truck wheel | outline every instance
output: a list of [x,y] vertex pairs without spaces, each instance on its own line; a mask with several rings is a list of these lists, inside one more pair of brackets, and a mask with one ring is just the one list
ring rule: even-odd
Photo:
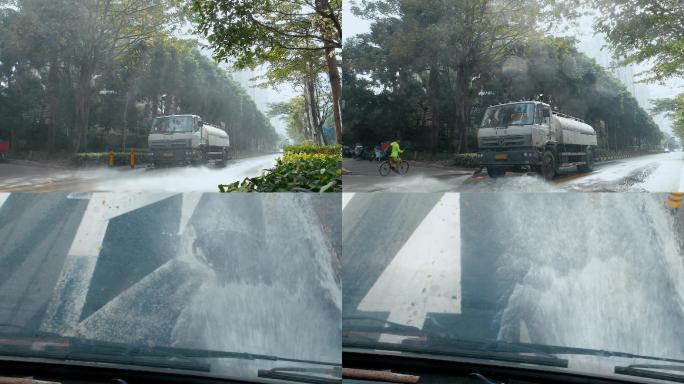
[[543,177],[547,180],[552,180],[556,173],[556,160],[554,155],[552,151],[547,150],[544,153],[542,158],[541,171]]
[[487,170],[488,176],[491,178],[499,178],[504,176],[506,172],[504,168],[494,167],[488,167]]
[[585,154],[585,159],[584,159],[586,164],[582,165],[577,166],[579,172],[592,172],[593,170],[594,161],[593,154],[591,148],[587,148]]

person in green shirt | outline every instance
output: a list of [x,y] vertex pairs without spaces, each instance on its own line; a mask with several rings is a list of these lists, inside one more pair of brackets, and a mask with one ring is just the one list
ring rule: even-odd
[[397,139],[391,143],[390,146],[390,168],[396,172],[396,166],[400,161],[400,154],[403,152],[400,147],[400,139]]

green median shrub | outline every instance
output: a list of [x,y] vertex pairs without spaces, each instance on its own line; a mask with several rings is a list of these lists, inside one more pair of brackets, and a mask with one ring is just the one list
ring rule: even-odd
[[457,166],[468,167],[475,167],[479,166],[479,162],[477,158],[477,153],[465,153],[463,154],[459,154],[455,155],[453,165]]
[[321,146],[315,145],[310,141],[305,141],[299,144],[286,146],[285,145],[284,150],[285,153],[318,153],[323,154],[334,155],[341,154],[342,145],[326,146]]
[[339,151],[335,154],[298,152],[291,152],[287,151],[282,157],[277,159],[277,164],[273,169],[267,170],[260,176],[246,179],[231,184],[219,185],[220,192],[338,192],[342,192],[341,169],[341,155]]

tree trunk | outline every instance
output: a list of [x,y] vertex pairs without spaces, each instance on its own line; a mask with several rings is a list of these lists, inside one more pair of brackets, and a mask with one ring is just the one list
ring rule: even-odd
[[440,126],[440,119],[439,96],[440,98],[439,89],[439,74],[437,66],[430,67],[429,82],[429,88],[432,117],[430,135],[430,150],[433,155],[436,153],[438,137]]
[[314,80],[308,76],[305,81],[307,95],[306,97],[311,124],[312,131],[316,135],[318,139],[316,143],[320,145],[322,142],[322,132],[320,132],[319,124],[320,124],[319,118],[316,106],[317,100],[315,90]]
[[58,126],[58,118],[59,100],[58,96],[59,88],[59,72],[57,60],[52,60],[49,65],[50,65],[48,77],[48,88],[50,115],[50,122],[48,125],[48,139],[47,144],[49,153],[53,153],[55,148],[56,131]]
[[[304,112],[305,116],[304,123],[304,136],[308,139],[315,143],[315,137],[313,127],[312,119],[310,109],[308,105],[308,92],[305,91],[304,96]],[[306,88],[306,79],[305,82],[305,90]]]
[[131,94],[130,90],[126,90],[125,101],[123,116],[122,140],[122,152],[126,152],[126,143],[128,127],[128,111],[131,100]]
[[336,142],[341,145],[342,141],[342,131],[341,108],[341,94],[342,90],[341,79],[339,72],[336,58],[335,49],[331,47],[325,47],[326,61],[328,68],[329,79],[331,84],[333,106],[332,104],[335,127]]
[[152,98],[152,108],[151,112],[152,114],[152,118],[153,118],[157,117],[158,113],[159,97],[158,93],[156,92],[155,92],[153,97]]

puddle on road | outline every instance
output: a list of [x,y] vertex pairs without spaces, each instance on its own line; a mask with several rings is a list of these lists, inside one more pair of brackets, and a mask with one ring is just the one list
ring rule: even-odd
[[645,188],[634,187],[642,183],[657,169],[658,165],[656,164],[651,164],[638,169],[632,172],[625,177],[618,180],[608,181],[603,181],[591,182],[584,184],[568,186],[567,189],[572,191],[587,192],[648,192]]

